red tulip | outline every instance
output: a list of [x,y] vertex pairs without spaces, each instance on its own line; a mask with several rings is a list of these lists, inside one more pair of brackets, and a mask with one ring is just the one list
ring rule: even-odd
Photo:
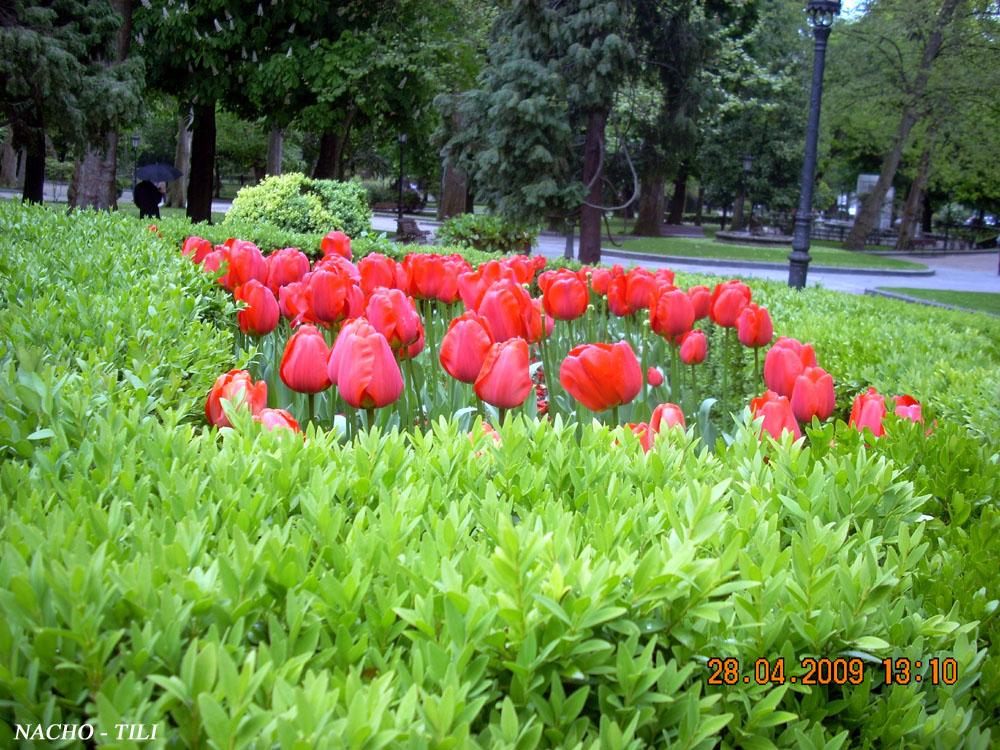
[[735,327],[740,313],[751,302],[751,292],[748,286],[737,280],[732,280],[724,283],[717,284],[712,295],[710,310],[710,315],[713,321],[723,327]]
[[663,285],[673,286],[675,282],[675,274],[672,270],[665,268],[660,268],[653,272],[654,278],[658,286]]
[[395,402],[403,392],[403,381],[399,366],[385,337],[361,317],[343,326],[328,361],[327,374],[330,381],[336,383],[341,396],[353,407],[367,409],[380,408]]
[[788,399],[768,389],[763,396],[751,400],[751,411],[754,418],[763,417],[762,430],[767,432],[773,437],[780,440],[782,434],[785,430],[792,432],[796,440],[802,435],[795,417]]
[[318,261],[314,266],[313,271],[326,270],[349,278],[353,283],[360,284],[361,280],[361,276],[357,267],[350,261],[338,255],[330,255]]
[[546,264],[545,258],[541,256],[530,257],[523,255],[514,255],[503,258],[500,262],[514,274],[514,279],[520,284],[530,284],[533,279],[536,272],[544,268]]
[[682,335],[690,331],[695,319],[693,306],[688,295],[683,291],[662,286],[650,309],[650,321],[652,330],[673,343]]
[[244,334],[255,336],[264,336],[274,330],[277,325],[280,315],[278,304],[271,290],[256,280],[251,280],[234,290],[234,300],[246,303],[246,307],[238,312],[237,316],[240,329]]
[[461,382],[474,383],[494,342],[487,320],[478,314],[470,311],[452,320],[441,342],[440,361],[447,373]]
[[474,384],[475,394],[483,401],[502,409],[514,408],[522,403],[532,390],[532,384],[529,374],[529,354],[528,343],[522,338],[513,338],[492,344]]
[[423,331],[423,326],[412,299],[399,290],[382,288],[375,291],[369,299],[365,311],[365,316],[375,329],[385,336],[391,349],[396,351],[418,341]]
[[[589,294],[586,284],[574,273],[566,269],[558,271],[545,273],[552,273],[543,287],[543,303],[546,313],[552,318],[562,320],[573,320],[584,315],[589,303]],[[542,285],[541,276],[538,284]]]
[[767,309],[751,302],[741,311],[737,319],[738,338],[745,347],[758,348],[770,343],[773,337],[773,325]]
[[614,277],[624,275],[624,270],[620,265],[616,265],[610,268],[604,267],[593,268],[589,271],[591,288],[597,293],[603,296],[607,296],[609,286]]
[[625,425],[638,438],[643,451],[648,453],[652,446],[655,435],[650,429],[648,423],[644,422],[640,423],[629,423]]
[[802,374],[807,367],[815,367],[817,363],[814,350],[811,345],[804,345],[796,339],[780,337],[767,353],[764,365],[764,380],[767,388],[783,396],[790,397],[797,377]]
[[679,426],[682,430],[686,428],[685,418],[682,411],[678,405],[671,403],[663,403],[655,407],[650,419],[649,426],[654,435],[659,433],[661,430]]
[[791,405],[793,413],[798,421],[809,424],[814,416],[822,420],[827,419],[833,412],[835,408],[835,397],[833,379],[826,371],[819,367],[807,367],[802,374],[796,377],[791,395]]
[[448,303],[458,300],[458,273],[465,270],[461,264],[452,259],[436,254],[412,253],[404,258],[403,264],[409,276],[409,294],[418,299],[435,299]]
[[265,381],[254,383],[248,371],[234,369],[218,377],[211,389],[206,400],[205,411],[208,422],[219,427],[232,427],[223,410],[221,400],[227,400],[234,407],[248,407],[252,414],[257,414],[267,406],[267,386]]
[[317,393],[329,387],[331,382],[327,375],[327,366],[330,355],[330,349],[320,331],[312,325],[301,325],[288,341],[283,355],[279,371],[280,378],[291,390],[302,393]]
[[687,292],[691,299],[695,314],[695,319],[698,320],[708,317],[710,313],[712,293],[707,286],[696,285],[689,288]]
[[220,276],[215,282],[230,290],[229,279],[229,269],[228,248],[221,246],[217,246],[214,250],[206,255],[203,260],[202,269],[205,273],[216,273],[221,270],[225,269],[225,273]]
[[699,364],[704,361],[707,355],[707,340],[703,330],[697,329],[688,332],[681,337],[680,342],[680,359],[684,364],[693,365]]
[[405,276],[401,271],[398,262],[384,255],[377,253],[371,253],[360,260],[357,266],[361,277],[360,282],[363,292],[368,295],[381,287],[406,289]]
[[858,395],[853,403],[849,424],[861,432],[867,427],[877,437],[885,434],[883,421],[887,412],[884,399],[872,386],[867,391]]
[[559,376],[562,387],[588,409],[598,412],[613,408],[632,401],[642,388],[642,375],[639,363],[629,343],[619,342],[614,344],[597,343],[578,346],[571,350],[561,364]]
[[894,413],[899,417],[923,424],[922,408],[920,402],[909,395],[903,395],[894,397],[895,405]]
[[196,264],[201,264],[206,256],[213,251],[213,247],[210,241],[197,236],[189,236],[184,242],[182,249],[182,255],[191,257],[192,262]]
[[347,317],[349,312],[348,292],[353,285],[349,277],[326,270],[318,270],[311,273],[308,279],[308,287],[311,311],[316,320],[323,324],[329,325],[338,323]]
[[493,284],[484,294],[477,311],[481,315],[488,320],[491,333],[497,342],[519,337],[532,342],[537,341],[541,335],[541,317],[530,296],[524,288],[512,280],[504,279]]
[[652,367],[648,367],[646,375],[646,380],[651,387],[658,387],[664,383],[664,377],[658,368]]
[[630,270],[626,275],[626,295],[628,305],[634,310],[650,308],[654,299],[659,279],[651,272],[639,266]]
[[[541,331],[541,323],[543,316],[543,303],[541,298],[532,298],[532,303],[534,312],[529,323],[533,331],[536,326]],[[553,334],[555,322],[551,315],[544,315],[545,332],[544,335],[547,340]],[[532,344],[538,339],[530,339]]]
[[495,260],[492,260],[482,264],[474,271],[468,271],[458,275],[457,280],[459,294],[467,310],[476,310],[480,303],[486,291],[497,281],[504,279],[509,279],[517,283],[517,276],[513,270]]
[[305,254],[294,248],[285,248],[272,252],[266,259],[267,271],[266,284],[276,296],[282,286],[299,281],[310,271],[309,259]]
[[277,429],[286,429],[296,432],[300,431],[299,425],[297,421],[287,410],[267,408],[252,416],[254,420],[260,423],[269,431],[273,431]]
[[321,250],[325,257],[335,255],[342,257],[350,261],[352,259],[351,240],[349,236],[340,231],[331,231],[321,239]]
[[228,251],[229,271],[226,287],[231,290],[246,283],[251,280],[256,280],[262,283],[266,282],[268,273],[266,261],[257,246],[250,242],[235,240]]
[[627,279],[624,275],[610,278],[607,287],[607,298],[609,310],[615,315],[619,317],[626,317],[632,315],[636,309],[629,304],[627,289],[628,284]]
[[318,324],[319,322],[312,313],[311,300],[308,284],[307,278],[302,281],[289,283],[279,288],[278,296],[279,312],[289,320],[292,328],[303,323]]

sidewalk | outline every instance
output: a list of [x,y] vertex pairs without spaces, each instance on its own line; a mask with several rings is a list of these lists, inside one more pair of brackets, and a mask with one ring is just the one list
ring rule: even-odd
[[[1000,278],[997,274],[997,252],[972,255],[927,257],[901,254],[897,257],[922,263],[935,271],[933,276],[906,277],[885,275],[875,273],[849,274],[811,270],[808,275],[808,285],[863,295],[866,290],[881,286],[890,286],[967,291],[1000,292]],[[602,248],[602,258],[605,264],[642,265],[653,269],[664,268],[690,273],[748,277],[787,281],[788,273],[785,269],[752,268],[724,265],[703,266],[695,260],[684,262],[667,262],[653,255],[637,261],[630,252],[627,257],[618,253],[612,248]],[[551,258],[564,257],[565,238],[544,232],[539,237],[533,252]],[[375,215],[371,224],[378,231],[395,232],[396,218],[385,215]],[[420,218],[417,226],[433,235],[440,223]],[[574,254],[578,248],[578,242],[574,246]]]

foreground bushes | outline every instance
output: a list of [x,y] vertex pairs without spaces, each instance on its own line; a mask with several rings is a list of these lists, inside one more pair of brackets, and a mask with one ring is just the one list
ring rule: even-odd
[[[0,587],[6,617],[0,627],[0,684],[10,701],[4,721],[159,721],[183,745],[290,745],[293,737],[324,746],[346,737],[366,745],[463,746],[639,747],[667,742],[799,746],[989,746],[970,698],[982,661],[973,626],[927,612],[913,586],[928,544],[919,517],[921,500],[884,459],[852,449],[817,460],[807,448],[762,449],[749,429],[717,457],[678,435],[645,457],[630,435],[585,429],[579,447],[572,430],[516,422],[503,430],[500,447],[486,436],[475,443],[444,422],[425,437],[367,435],[345,449],[327,435],[263,434],[247,423],[226,436],[168,422],[119,420],[93,426],[88,451],[63,453],[58,443],[37,458],[40,467],[61,458],[61,475],[14,461],[0,469],[4,523]],[[888,687],[871,678],[860,686],[707,686],[706,659],[712,656],[797,660],[863,653],[874,671],[883,656],[955,657],[961,678],[955,686]]]

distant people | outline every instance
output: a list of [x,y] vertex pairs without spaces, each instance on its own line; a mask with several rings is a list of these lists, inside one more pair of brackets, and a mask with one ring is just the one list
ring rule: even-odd
[[143,180],[136,185],[133,194],[133,200],[135,204],[139,209],[139,218],[160,218],[159,203],[161,202],[163,195],[156,185],[148,180]]

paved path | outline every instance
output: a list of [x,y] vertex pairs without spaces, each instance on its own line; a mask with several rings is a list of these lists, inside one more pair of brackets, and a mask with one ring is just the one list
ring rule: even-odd
[[[934,276],[918,277],[884,276],[877,274],[840,274],[811,270],[808,275],[808,284],[862,295],[866,289],[882,286],[993,292],[1000,293],[1000,278],[997,274],[997,252],[971,255],[934,257],[899,255],[899,257],[922,263],[935,270]],[[640,264],[652,268],[668,267],[674,270],[692,273],[705,273],[726,276],[740,276],[787,281],[787,271],[774,269],[751,269],[733,266],[702,266],[696,262],[682,263],[661,261],[652,256]],[[547,257],[562,257],[565,249],[565,238],[556,235],[541,234],[534,251]],[[394,217],[375,215],[372,224],[377,231],[395,232],[396,222]],[[601,253],[605,263],[620,263],[626,267],[641,262],[631,259],[615,258],[614,248],[604,248]],[[418,220],[418,227],[434,234],[439,224],[429,220]]]

